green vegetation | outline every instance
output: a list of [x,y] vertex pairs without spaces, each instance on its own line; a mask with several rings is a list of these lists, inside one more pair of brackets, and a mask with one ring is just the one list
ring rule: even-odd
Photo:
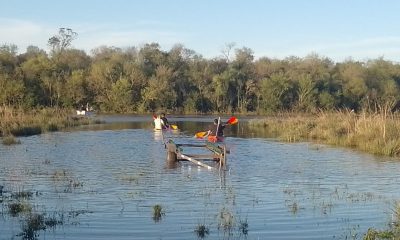
[[235,48],[235,44],[227,44],[220,57],[205,59],[199,54],[178,44],[167,51],[162,50],[158,43],[151,43],[138,47],[133,46],[125,49],[104,46],[93,49],[90,56],[84,51],[71,48],[71,44],[79,35],[71,29],[62,28],[47,41],[50,48],[48,52],[33,46],[28,47],[25,53],[17,54],[17,46],[10,44],[0,45],[0,106],[5,107],[40,108],[44,107],[77,108],[87,104],[102,112],[151,112],[159,109],[183,113],[272,113],[281,111],[312,112],[319,110],[350,109],[374,112],[382,110],[389,111],[398,109],[400,94],[400,64],[385,60],[381,58],[362,62],[350,60],[336,63],[326,57],[311,54],[303,58],[293,57],[278,59],[263,57],[255,59],[253,51],[247,47]]
[[153,206],[153,220],[157,222],[161,220],[162,216],[166,214],[165,213],[161,205],[157,204]]
[[32,198],[33,194],[31,191],[17,191],[19,192],[14,192],[11,194],[11,198],[19,200],[22,199],[28,199]]
[[198,237],[200,239],[204,239],[208,234],[209,236],[209,228],[203,224],[199,224],[199,226],[198,224],[194,231]]
[[64,210],[58,210],[51,213],[48,208],[47,210],[45,205],[41,206],[45,209],[39,210],[40,206],[36,203],[31,202],[32,199],[40,195],[37,191],[35,195],[30,191],[23,191],[11,192],[11,194],[3,194],[3,190],[4,186],[0,186],[0,195],[1,199],[0,204],[1,204],[0,209],[6,209],[6,212],[0,211],[3,217],[5,213],[9,214],[13,218],[15,218],[15,222],[21,222],[21,232],[16,235],[22,239],[39,239],[40,233],[46,231],[50,228],[54,231],[58,225],[69,224],[75,225],[78,224],[77,219],[78,215],[93,213],[93,212],[85,209],[81,210],[72,210],[68,212],[64,212]]
[[267,132],[270,136],[276,137],[282,140],[292,142],[303,140],[309,140],[329,144],[354,148],[370,153],[389,156],[400,156],[400,123],[398,120],[400,116],[396,114],[387,113],[371,114],[364,112],[357,114],[351,111],[341,111],[339,112],[320,112],[315,115],[297,115],[293,116],[289,114],[284,116],[272,117],[261,120],[253,120],[249,123],[251,127],[258,130],[262,129]]
[[16,216],[21,213],[30,213],[32,209],[32,208],[29,203],[25,202],[18,202],[14,203],[10,203],[8,206],[10,215],[15,217]]
[[240,234],[242,234],[246,236],[247,235],[249,230],[248,229],[249,225],[247,219],[243,220],[239,220],[239,230]]
[[391,223],[389,225],[389,229],[385,230],[377,230],[373,228],[368,229],[367,233],[364,235],[363,239],[366,240],[373,240],[394,239],[400,239],[400,203],[396,202],[393,210]]
[[22,227],[22,233],[20,233],[20,236],[24,239],[36,239],[38,236],[38,231],[43,230],[47,229],[46,228],[44,221],[44,215],[35,213],[33,213],[28,216],[25,220]]

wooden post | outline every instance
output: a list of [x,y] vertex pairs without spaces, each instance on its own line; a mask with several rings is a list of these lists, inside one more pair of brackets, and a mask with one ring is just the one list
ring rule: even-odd
[[167,156],[167,161],[170,162],[176,162],[177,160],[177,154],[174,152],[172,152],[168,151]]
[[222,166],[225,171],[226,167],[226,154],[227,154],[226,150],[226,146],[223,146],[223,147],[222,151],[223,150],[219,155],[219,164],[220,162],[219,167],[221,171]]
[[226,147],[224,144],[223,149],[223,165],[224,169],[226,169],[227,161],[227,154]]
[[175,143],[171,140],[166,143],[167,151],[167,161],[170,162],[176,162],[177,160],[177,148]]

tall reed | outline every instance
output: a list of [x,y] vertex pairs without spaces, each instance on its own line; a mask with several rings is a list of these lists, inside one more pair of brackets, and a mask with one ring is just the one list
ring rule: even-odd
[[250,127],[260,127],[267,128],[267,132],[272,136],[282,140],[291,142],[309,140],[327,144],[350,147],[371,153],[389,156],[400,156],[400,115],[396,113],[390,114],[377,113],[371,114],[364,112],[359,114],[349,111],[338,111],[336,112],[320,112],[315,115],[310,116],[301,115],[297,116],[275,117],[270,117],[260,120],[251,120],[249,123]]

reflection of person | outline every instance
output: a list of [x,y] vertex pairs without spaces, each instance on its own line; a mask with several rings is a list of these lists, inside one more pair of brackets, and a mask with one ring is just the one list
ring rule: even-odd
[[162,131],[154,131],[154,140],[159,141],[163,141],[163,135]]
[[167,118],[166,119],[165,113],[161,113],[161,117],[160,117],[163,122],[163,129],[166,129],[170,127],[170,125]]

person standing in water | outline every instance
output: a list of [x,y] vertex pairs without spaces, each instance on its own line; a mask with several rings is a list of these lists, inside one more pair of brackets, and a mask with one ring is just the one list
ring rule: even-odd
[[214,119],[213,124],[210,128],[207,135],[208,139],[210,142],[214,142],[223,141],[224,135],[224,130],[226,126],[227,125],[222,124],[219,119]]
[[162,118],[161,120],[160,116],[155,116],[155,115],[153,116],[154,120],[154,126],[155,130],[162,130],[164,128],[164,124]]
[[171,126],[170,125],[167,118],[166,119],[165,113],[161,113],[161,117],[160,118],[163,122],[163,129],[167,129]]
[[166,119],[165,113],[161,113],[161,115],[155,115],[153,116],[155,128],[157,130],[162,130],[169,129],[170,125],[167,118]]

